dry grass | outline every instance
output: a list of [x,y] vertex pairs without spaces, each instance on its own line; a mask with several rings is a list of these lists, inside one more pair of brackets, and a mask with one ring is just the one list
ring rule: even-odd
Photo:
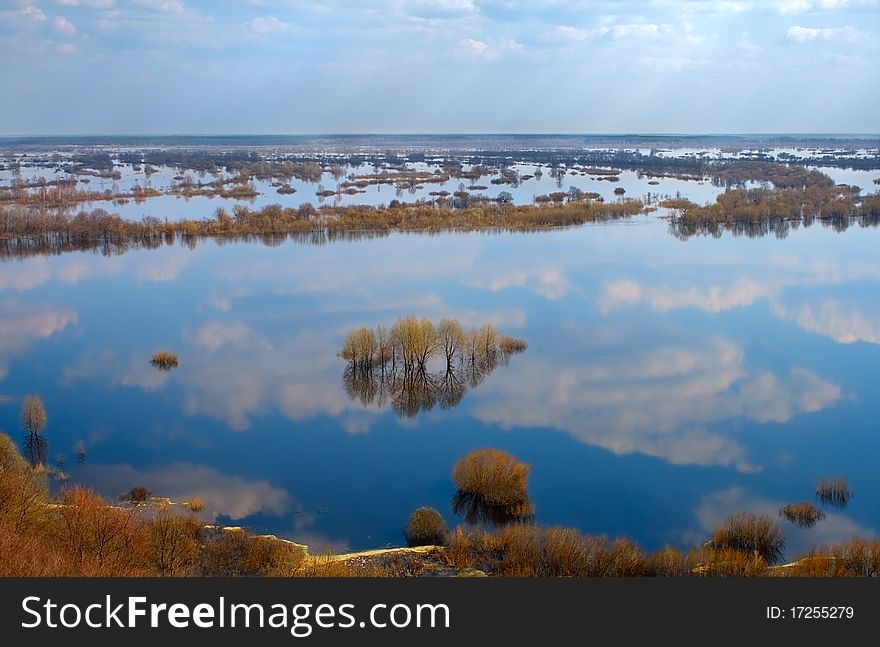
[[715,550],[732,549],[761,559],[771,564],[781,558],[784,545],[784,534],[769,515],[757,515],[749,513],[741,512],[733,515],[719,525],[707,543],[707,547]]
[[808,502],[788,504],[780,508],[778,515],[799,526],[807,528],[814,526],[819,521],[825,518],[825,513],[817,508],[812,504]]
[[166,351],[158,351],[152,355],[150,362],[153,366],[161,370],[170,370],[179,366],[178,354]]
[[480,569],[493,575],[523,577],[585,576],[593,577],[646,575],[650,573],[650,564],[638,546],[626,539],[619,539],[610,543],[606,537],[585,535],[573,529],[556,527],[547,528],[526,524],[513,524],[491,532],[481,530],[457,528],[452,534],[446,552],[447,562],[456,569]]
[[409,546],[441,545],[445,544],[448,533],[448,528],[440,512],[434,508],[422,507],[414,511],[407,520],[404,534]]
[[818,479],[816,486],[816,497],[825,505],[829,505],[840,508],[844,508],[852,497],[853,493],[849,490],[848,485],[845,479],[840,477]]

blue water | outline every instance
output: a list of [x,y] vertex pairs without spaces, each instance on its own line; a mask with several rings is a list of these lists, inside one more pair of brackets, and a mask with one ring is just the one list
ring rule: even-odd
[[[852,227],[842,234],[820,226],[792,231],[786,239],[693,238],[683,243],[667,233],[665,222],[649,215],[630,221],[532,234],[399,234],[377,239],[320,245],[201,242],[193,249],[177,244],[110,257],[89,252],[0,261],[0,429],[22,441],[18,415],[25,394],[40,393],[49,415],[45,435],[51,464],[63,455],[70,483],[81,482],[112,498],[138,484],[179,501],[197,495],[206,501],[204,520],[245,525],[309,544],[316,551],[400,545],[406,516],[420,505],[436,506],[452,526],[462,521],[452,513],[451,468],[457,459],[479,446],[504,448],[531,466],[530,491],[538,523],[574,526],[587,532],[629,536],[648,549],[699,544],[726,515],[741,510],[773,514],[786,503],[812,499],[817,477],[845,476],[856,495],[844,510],[828,509],[828,518],[806,531],[783,521],[789,557],[819,543],[878,535],[880,516],[876,462],[880,413],[880,229]],[[487,321],[528,342],[529,350],[498,367],[453,407],[400,416],[387,403],[366,405],[346,395],[339,349],[348,327],[390,323],[409,313],[432,318],[455,317],[468,327]],[[150,366],[150,355],[161,348],[179,353],[180,367],[164,373]],[[84,464],[74,463],[74,447],[82,439],[88,451]]]

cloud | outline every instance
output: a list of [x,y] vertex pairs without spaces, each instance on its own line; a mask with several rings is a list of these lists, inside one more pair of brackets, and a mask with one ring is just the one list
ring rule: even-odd
[[28,5],[19,11],[19,15],[33,22],[42,22],[47,20],[47,16],[40,8],[35,5]]
[[75,54],[79,51],[77,46],[73,43],[60,43],[55,45],[55,49],[57,53],[64,55],[71,55]]
[[808,0],[783,0],[783,1],[775,3],[778,12],[782,14],[789,14],[806,12],[812,9],[812,3]]
[[837,299],[826,299],[821,301],[794,306],[787,305],[780,301],[773,301],[771,305],[773,312],[780,319],[793,322],[803,330],[828,337],[839,343],[848,344],[859,342],[880,344],[880,312],[866,313],[859,303]]
[[666,312],[670,310],[684,308],[694,308],[705,312],[716,313],[731,309],[745,307],[751,305],[760,299],[775,293],[779,289],[772,284],[743,279],[729,286],[692,287],[681,289],[665,287],[647,287],[634,281],[626,280],[608,282],[603,287],[599,299],[600,312],[606,313],[619,309],[636,305],[644,300],[655,312]]
[[616,454],[643,453],[676,464],[731,466],[744,472],[758,469],[741,443],[709,430],[711,425],[743,417],[764,423],[785,421],[798,414],[814,412],[834,404],[841,398],[841,389],[807,369],[794,366],[785,377],[746,368],[743,349],[725,338],[691,339],[686,346],[673,345],[606,355],[599,359],[574,365],[556,362],[544,356],[526,355],[519,359],[516,374],[500,374],[482,387],[472,414],[478,419],[507,428],[530,427],[551,427],[564,430],[582,442],[604,448]]
[[533,265],[526,269],[512,269],[499,268],[494,274],[491,270],[464,279],[464,284],[470,286],[489,290],[493,292],[511,288],[526,288],[551,301],[564,297],[571,290],[571,283],[567,275],[559,266],[551,265],[546,265],[542,267]]
[[267,35],[281,33],[285,32],[291,29],[293,25],[291,23],[285,22],[274,16],[260,16],[254,18],[248,23],[251,30],[258,35]]
[[497,53],[490,49],[489,45],[482,41],[468,38],[459,41],[458,45],[455,52],[458,57],[468,60],[496,60],[498,57]]
[[77,30],[74,24],[65,17],[56,16],[53,22],[54,29],[60,34],[70,37],[76,34]]
[[77,322],[78,318],[76,311],[59,309],[46,305],[23,304],[13,300],[4,300],[0,305],[3,316],[0,320],[0,379],[8,373],[6,363],[10,357],[24,352],[37,341],[48,338]]
[[75,7],[84,6],[92,8],[109,8],[115,4],[115,0],[56,0],[57,4],[64,6],[70,6]]
[[222,515],[236,521],[258,513],[281,517],[290,509],[291,499],[287,492],[262,479],[252,480],[237,476],[223,473],[215,468],[180,462],[153,468],[136,468],[126,464],[99,466],[86,465],[82,468],[83,480],[103,492],[123,492],[135,484],[142,484],[158,496],[167,497],[178,503],[194,497],[200,497],[206,505],[200,517],[214,520]]
[[133,0],[134,5],[164,13],[175,14],[182,14],[185,9],[184,4],[179,0]]
[[174,281],[181,271],[192,262],[193,251],[176,248],[156,257],[150,257],[135,268],[136,277],[140,280],[160,283]]
[[119,357],[110,350],[99,351],[89,350],[82,354],[78,362],[63,369],[61,374],[60,383],[65,386],[72,386],[75,382],[102,379],[112,386],[137,387],[149,392],[162,388],[171,377],[170,372],[158,370],[149,364],[147,352],[142,354],[132,353],[126,358]]
[[853,43],[867,41],[871,37],[867,32],[850,26],[822,28],[813,28],[798,26],[791,26],[786,33],[789,39],[799,43],[807,43],[819,41]]
[[255,340],[255,336],[249,326],[242,323],[210,322],[200,327],[191,338],[197,346],[214,352],[225,346],[234,345],[240,345],[246,342]]

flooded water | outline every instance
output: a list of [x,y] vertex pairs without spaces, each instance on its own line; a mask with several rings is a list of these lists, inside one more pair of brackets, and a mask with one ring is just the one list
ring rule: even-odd
[[[827,509],[827,518],[808,530],[784,522],[788,556],[820,543],[877,535],[880,525],[876,464],[880,411],[880,229],[853,227],[840,234],[821,226],[793,230],[787,238],[674,238],[660,218],[647,216],[621,222],[528,234],[404,234],[324,245],[201,242],[193,249],[179,244],[109,256],[87,252],[0,262],[0,429],[22,441],[18,415],[25,394],[40,393],[46,405],[49,462],[62,461],[71,478],[114,498],[138,483],[178,501],[197,495],[205,501],[204,519],[247,526],[310,544],[314,550],[400,546],[405,519],[417,506],[435,506],[453,526],[451,469],[456,460],[477,447],[504,448],[532,467],[529,485],[537,522],[632,538],[648,549],[699,544],[729,514],[742,510],[776,515],[780,505],[814,499],[816,478],[842,475],[856,494],[845,509]],[[492,320],[502,332],[526,339],[530,347],[468,389],[458,404],[418,407],[416,412],[360,396],[345,380],[345,362],[336,356],[349,327],[388,324],[405,315],[456,318],[468,326]],[[640,195],[643,180],[624,172],[618,184],[577,176],[563,182]],[[159,372],[148,361],[158,349],[179,353],[179,368]],[[548,190],[546,173],[540,185],[521,184],[518,200]],[[73,461],[78,440],[86,444],[85,462]],[[393,195],[393,187],[372,188],[383,202]],[[717,188],[707,183],[690,187],[709,194]]]

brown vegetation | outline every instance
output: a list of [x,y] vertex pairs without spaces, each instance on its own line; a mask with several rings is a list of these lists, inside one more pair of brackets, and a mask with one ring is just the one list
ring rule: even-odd
[[121,500],[133,503],[144,503],[148,501],[152,494],[149,489],[141,485],[134,485],[129,491],[122,495]]
[[731,549],[743,552],[767,563],[772,563],[778,560],[782,556],[784,544],[784,534],[770,516],[740,512],[731,516],[717,526],[711,538],[707,543],[708,548],[716,550]]
[[[409,315],[395,322],[390,328],[380,325],[373,329],[363,327],[350,330],[338,355],[349,362],[342,376],[344,387],[350,398],[366,405],[377,403],[381,406],[387,402],[401,416],[413,416],[422,411],[428,411],[438,404],[445,410],[459,404],[470,386],[475,387],[502,362],[506,365],[512,353],[524,351],[526,342],[509,337],[500,338],[494,324],[488,322],[466,332],[456,320],[444,319],[437,326],[429,320]],[[431,370],[428,363],[441,357],[444,361],[445,370]]]
[[829,505],[839,508],[844,508],[853,495],[852,491],[850,491],[845,478],[835,477],[819,479],[816,484],[816,497],[825,505]]
[[408,518],[404,533],[408,546],[442,545],[446,543],[448,528],[440,512],[434,508],[422,507],[414,511]]
[[779,515],[801,527],[811,527],[821,520],[825,518],[825,513],[817,508],[812,503],[806,502],[788,504],[780,508]]
[[177,367],[179,363],[178,355],[174,353],[166,351],[160,351],[153,354],[150,363],[155,367],[161,370],[170,370]]

